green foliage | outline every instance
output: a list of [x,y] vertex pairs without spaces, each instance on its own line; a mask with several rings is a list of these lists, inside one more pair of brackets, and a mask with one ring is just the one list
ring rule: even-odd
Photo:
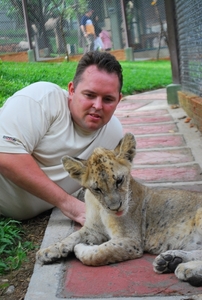
[[85,11],[87,7],[88,1],[84,0],[80,0],[76,1],[76,5],[75,2],[75,0],[66,0],[66,10],[65,12],[67,17],[72,18],[76,17],[78,13],[83,14]]
[[50,11],[53,17],[57,17],[62,15],[62,16],[67,18],[71,18],[76,16],[78,12],[83,13],[85,10],[87,6],[87,1],[85,0],[76,0],[78,1],[72,0],[65,0],[63,1],[59,0],[56,0],[52,1],[48,1],[47,4],[46,10],[48,15],[50,15]]
[[[32,83],[39,81],[49,81],[57,84],[66,90],[68,82],[72,80],[77,66],[77,62],[47,63],[23,63],[3,62],[0,66],[0,107],[6,99],[18,90]],[[138,92],[142,92],[165,87],[172,82],[170,61],[142,61],[138,62],[121,62],[123,70],[124,82],[122,91],[124,95],[129,95]]]
[[33,244],[30,242],[21,243],[21,237],[23,233],[23,231],[20,225],[20,222],[18,221],[13,220],[9,218],[2,218],[1,216],[0,221],[0,275],[5,274],[5,273],[18,268],[20,267],[22,262],[26,259],[27,254],[27,250],[28,251],[34,248]]

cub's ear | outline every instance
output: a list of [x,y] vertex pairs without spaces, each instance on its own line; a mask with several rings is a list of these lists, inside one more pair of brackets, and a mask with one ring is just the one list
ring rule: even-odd
[[122,158],[127,160],[130,162],[132,162],[134,157],[136,153],[136,143],[134,135],[130,133],[126,133],[114,150],[115,154],[116,154],[117,158]]
[[86,171],[86,160],[84,160],[77,158],[73,158],[69,156],[65,156],[63,157],[62,158],[62,162],[64,166],[64,169],[69,173],[71,177],[77,180],[81,183],[81,180],[82,176]]

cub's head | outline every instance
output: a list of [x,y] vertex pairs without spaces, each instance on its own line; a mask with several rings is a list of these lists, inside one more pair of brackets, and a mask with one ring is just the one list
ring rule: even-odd
[[67,156],[63,157],[62,160],[65,170],[69,172],[70,176],[80,182],[81,185],[90,190],[90,191],[104,208],[110,213],[120,216],[126,213],[128,209],[128,204],[130,193],[129,185],[131,176],[130,173],[132,162],[135,155],[135,148],[136,144],[134,136],[128,132],[120,141],[114,150],[109,150],[102,148],[96,148],[87,160],[80,159]]

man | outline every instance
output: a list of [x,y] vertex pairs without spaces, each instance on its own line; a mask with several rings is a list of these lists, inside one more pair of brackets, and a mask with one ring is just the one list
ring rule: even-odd
[[93,23],[91,19],[92,13],[93,15],[93,11],[92,9],[88,9],[88,11],[82,16],[80,26],[83,36],[83,41],[84,53],[89,52],[87,51],[92,51],[94,50],[94,46],[95,32]]
[[28,219],[55,206],[59,208],[67,217],[83,225],[85,221],[85,204],[70,195],[80,188],[79,184],[68,176],[61,162],[61,158],[66,155],[87,159],[95,147],[101,146],[112,150],[123,136],[121,124],[113,114],[122,96],[121,92],[122,84],[122,70],[118,61],[109,53],[96,51],[85,54],[78,64],[74,79],[68,85],[68,93],[55,84],[47,82],[37,82],[17,92],[8,99],[0,111],[0,214],[17,219]]

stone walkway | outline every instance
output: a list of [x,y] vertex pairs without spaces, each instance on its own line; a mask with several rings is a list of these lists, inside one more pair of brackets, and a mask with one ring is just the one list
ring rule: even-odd
[[[165,88],[157,91],[130,96],[120,103],[115,115],[121,120],[125,132],[131,132],[135,135],[137,143],[137,152],[133,165],[132,174],[137,180],[149,186],[164,187],[171,187],[198,191],[202,192],[202,135],[195,127],[191,127],[189,123],[185,123],[186,113],[180,108],[173,109],[167,105]],[[151,300],[174,299],[192,299],[191,295],[202,294],[202,288],[194,288],[187,283],[181,282],[172,274],[157,275],[152,271],[152,263],[154,256],[146,254],[139,259],[101,267],[89,267],[83,265],[73,257],[65,262],[43,266],[35,265],[34,271],[25,300],[59,300],[71,298],[76,299],[133,299],[138,300],[142,299]],[[46,247],[53,243],[58,241],[77,229],[73,223],[62,215],[58,210],[54,209],[47,228],[43,242],[41,247]]]
[[[154,92],[141,94],[127,97],[127,100],[121,103],[116,113],[122,123],[124,128],[124,132],[130,132],[135,135],[137,143],[137,154],[134,160],[132,175],[139,180],[146,184],[154,186],[175,186],[179,188],[186,188],[192,190],[202,191],[202,177],[201,172],[202,160],[200,152],[202,147],[201,142],[202,142],[201,135],[195,127],[191,128],[189,123],[185,123],[186,115],[184,111],[180,108],[172,109],[162,100],[166,100],[166,95],[165,90],[159,90]],[[193,146],[197,147],[200,143],[200,147],[193,152]],[[198,140],[194,146],[193,139]]]

